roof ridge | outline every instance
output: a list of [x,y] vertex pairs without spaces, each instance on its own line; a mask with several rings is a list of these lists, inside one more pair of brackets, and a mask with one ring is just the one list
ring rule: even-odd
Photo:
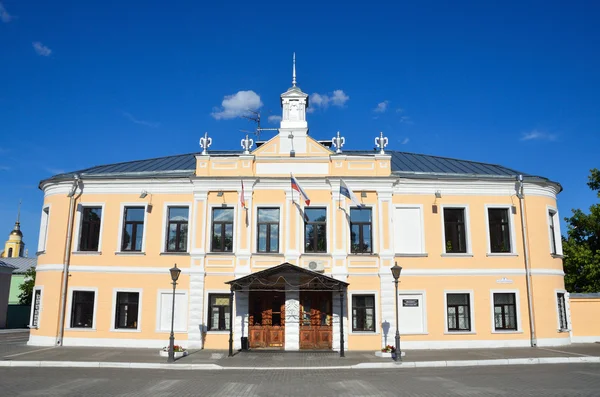
[[449,160],[465,162],[476,163],[475,164],[490,165],[504,168],[508,170],[515,171],[515,173],[519,173],[512,168],[506,167],[506,166],[494,163],[489,163],[480,161],[461,159],[450,157],[436,155],[420,153],[416,153],[406,152],[402,151],[390,150],[390,152],[402,154],[406,154],[420,156],[434,157],[435,158]]
[[[108,166],[113,166],[117,165],[134,163],[144,161],[149,161],[169,158],[186,156],[191,155],[195,155],[199,153],[200,152],[190,152],[192,153],[187,153],[170,155],[150,158],[134,160],[120,162],[105,164],[95,165],[76,172],[83,172],[93,168]],[[71,172],[69,173],[73,173],[75,172]]]

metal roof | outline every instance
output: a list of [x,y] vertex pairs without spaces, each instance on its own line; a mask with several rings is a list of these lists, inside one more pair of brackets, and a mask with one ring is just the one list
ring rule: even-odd
[[[386,151],[386,155],[391,155],[391,170],[395,176],[412,177],[514,177],[520,174],[529,179],[540,179],[549,181],[545,178],[532,175],[499,165],[430,155],[395,151]],[[196,165],[196,157],[200,153],[189,153],[156,158],[102,165],[67,173],[59,174],[40,182],[40,185],[46,182],[72,179],[76,173],[83,177],[101,178],[106,177],[185,177],[194,176]],[[350,156],[376,156],[379,151],[344,151],[341,155]],[[241,151],[210,151],[209,155],[217,157],[242,155]]]
[[600,298],[600,293],[571,293],[569,297],[575,299],[580,298]]
[[36,266],[37,262],[37,258],[19,257],[14,258],[0,258],[0,266],[14,267],[13,274],[22,274],[31,268]]

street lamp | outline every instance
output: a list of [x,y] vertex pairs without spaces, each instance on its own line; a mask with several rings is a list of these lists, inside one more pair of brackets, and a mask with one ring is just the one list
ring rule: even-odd
[[396,263],[391,269],[392,274],[394,279],[395,287],[395,294],[396,316],[396,325],[395,344],[395,348],[396,352],[394,360],[396,361],[400,360],[401,362],[401,357],[402,353],[400,347],[400,340],[399,325],[398,314],[399,310],[398,301],[398,283],[402,269],[403,268]]
[[171,329],[169,341],[169,345],[168,358],[167,362],[172,363],[175,361],[174,356],[174,325],[175,303],[175,293],[177,282],[181,271],[175,263],[173,268],[169,269],[172,281],[173,286],[172,307]]

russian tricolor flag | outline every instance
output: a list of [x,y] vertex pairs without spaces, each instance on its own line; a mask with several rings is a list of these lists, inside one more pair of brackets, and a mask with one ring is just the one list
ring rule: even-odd
[[306,193],[299,184],[295,178],[291,174],[291,188],[294,190],[298,191],[304,200],[306,204],[306,205],[310,205],[310,200],[307,194]]

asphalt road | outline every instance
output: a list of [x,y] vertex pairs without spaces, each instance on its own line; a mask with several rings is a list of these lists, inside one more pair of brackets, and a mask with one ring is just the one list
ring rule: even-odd
[[192,371],[109,369],[38,368],[0,368],[0,391],[3,396],[200,396],[224,396],[228,397],[249,396],[405,396],[423,397],[444,396],[542,396],[546,397],[563,396],[600,396],[600,364],[569,364],[565,365],[539,365],[426,369],[382,370],[329,370],[307,371],[299,370],[273,371]]

